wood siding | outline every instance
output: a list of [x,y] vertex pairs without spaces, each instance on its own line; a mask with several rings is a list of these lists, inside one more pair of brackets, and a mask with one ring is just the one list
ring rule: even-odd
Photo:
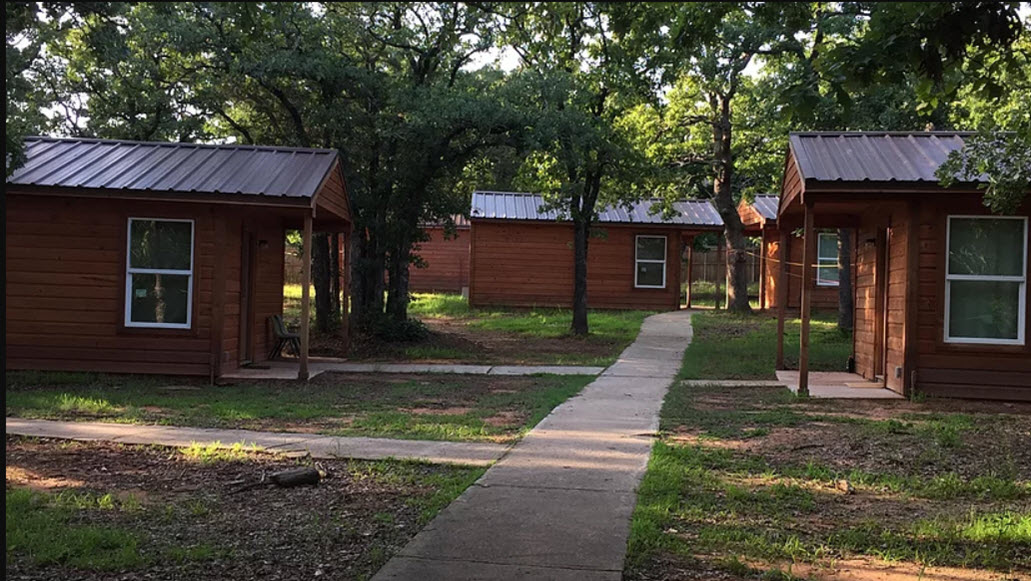
[[[8,191],[7,196],[6,268],[7,368],[196,375],[209,375],[220,356],[223,371],[236,367],[239,355],[240,305],[240,268],[242,229],[249,213],[240,207],[209,204],[24,195]],[[195,221],[192,321],[190,329],[124,328],[126,238],[128,217],[191,219]],[[263,357],[267,351],[266,316],[282,311],[283,229],[279,211],[266,212],[255,230],[256,237],[267,241],[257,258],[255,305],[255,352]],[[222,300],[214,300],[215,288],[222,288]],[[218,271],[224,272],[225,279],[216,285]]]
[[[767,227],[762,230],[766,243],[766,258],[762,275],[767,279],[764,286],[766,294],[766,308],[772,309],[777,307],[777,285],[779,285],[781,252],[779,240],[780,232],[777,228]],[[800,308],[801,302],[803,241],[801,237],[791,237],[789,244],[789,271],[788,308],[795,309]],[[838,310],[838,286],[818,286],[814,281],[814,289],[811,306],[815,310]]]
[[415,253],[425,262],[425,267],[418,268],[414,266],[409,270],[410,282],[410,289],[415,292],[459,292],[465,287],[469,287],[469,272],[471,232],[469,228],[462,228],[457,230],[454,237],[445,240],[443,227],[426,228],[429,241],[421,242]]
[[[1031,400],[1031,290],[1031,285],[1025,285],[1027,311],[1025,315],[1025,346],[956,344],[944,342],[946,223],[948,215],[988,215],[978,197],[962,199],[950,203],[934,202],[923,203],[919,206],[917,230],[919,239],[917,310],[916,353],[917,388],[920,392],[943,396],[971,398]],[[1017,214],[1031,217],[1031,204],[1026,204]]]
[[[339,162],[336,162],[325,182],[317,194],[316,201],[317,206],[316,219],[321,220],[335,219],[351,222],[350,204]],[[325,215],[327,211],[333,216]]]
[[[474,221],[471,228],[472,240],[470,290],[470,305],[545,306],[571,307],[573,291],[573,226],[568,224]],[[679,288],[682,241],[681,230],[649,227],[607,225],[598,229],[605,236],[590,239],[588,258],[588,303],[591,308],[672,310],[679,307]],[[665,289],[639,289],[634,287],[635,267],[634,259],[635,238],[638,234],[667,236],[667,273]]]

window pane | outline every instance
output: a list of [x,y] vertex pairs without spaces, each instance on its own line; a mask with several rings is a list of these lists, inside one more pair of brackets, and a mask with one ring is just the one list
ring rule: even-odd
[[839,271],[837,261],[836,259],[830,260],[820,259],[817,277],[819,282],[824,283],[832,283],[837,284],[839,280]]
[[131,307],[130,314],[131,322],[148,323],[187,324],[188,298],[189,275],[149,274],[137,274],[131,274]]
[[955,338],[1018,339],[1018,320],[1019,300],[1021,283],[1013,282],[981,281],[950,281],[951,291],[949,310],[949,336]]
[[950,224],[949,273],[964,275],[988,275],[1023,276],[1024,252],[1024,220],[990,218],[982,219],[969,219],[951,218]]
[[184,270],[190,270],[192,246],[191,222],[179,222],[144,220],[132,220],[131,225],[130,266],[136,268]]
[[836,233],[820,233],[818,240],[818,257],[821,259],[833,259],[836,263],[838,254],[838,238]]
[[637,240],[637,251],[636,258],[643,260],[665,260],[665,238],[655,237],[639,237]]
[[663,286],[663,278],[664,264],[658,263],[637,263],[637,286]]

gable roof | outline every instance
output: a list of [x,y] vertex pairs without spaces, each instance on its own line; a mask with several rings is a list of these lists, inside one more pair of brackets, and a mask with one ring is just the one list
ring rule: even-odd
[[761,217],[766,220],[776,220],[777,216],[779,200],[779,195],[775,194],[757,194],[752,206]]
[[[675,214],[667,219],[660,213],[650,213],[654,205],[658,211],[657,201],[650,200],[633,203],[630,210],[622,206],[602,208],[599,212],[598,223],[662,224],[719,227],[723,227],[723,221],[713,205],[708,200],[687,200],[675,202],[673,206]],[[558,210],[545,210],[543,197],[539,194],[526,193],[478,191],[473,193],[471,212],[471,219],[531,220],[548,221],[567,220]]]
[[313,198],[338,160],[337,150],[238,145],[211,145],[180,143],[38,137],[30,137],[25,140],[26,163],[6,179],[8,185],[179,193],[248,195],[298,199]]
[[973,132],[941,131],[925,132],[792,132],[789,136],[790,149],[804,180],[826,182],[939,182],[934,173],[951,152],[963,147],[964,139]]

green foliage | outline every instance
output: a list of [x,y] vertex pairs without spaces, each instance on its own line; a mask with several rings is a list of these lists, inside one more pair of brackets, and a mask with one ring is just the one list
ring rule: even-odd
[[[983,131],[966,139],[962,149],[951,152],[936,174],[944,187],[953,186],[957,181],[978,182],[978,187],[985,189],[984,205],[996,213],[1011,214],[1017,211],[1025,201],[1031,188],[1031,123],[1022,132],[1013,133]],[[984,177],[988,183],[980,183]]]

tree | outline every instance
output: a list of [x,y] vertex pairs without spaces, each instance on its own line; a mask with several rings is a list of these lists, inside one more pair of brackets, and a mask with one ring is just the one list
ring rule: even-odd
[[[123,6],[118,18],[87,19],[65,43],[53,47],[55,57],[40,67],[52,80],[51,101],[73,105],[72,114],[55,120],[62,132],[143,139],[228,139],[251,143],[333,148],[341,150],[354,212],[352,321],[370,326],[385,315],[397,323],[407,321],[407,275],[422,223],[464,212],[467,201],[448,187],[480,150],[506,142],[511,129],[523,125],[518,111],[507,104],[498,75],[488,70],[467,70],[472,57],[492,45],[489,14],[474,6],[456,3],[373,2],[357,4],[275,3],[142,3]],[[330,327],[332,273],[326,236],[315,239],[317,327]]]
[[590,238],[599,209],[609,204],[626,203],[639,195],[633,188],[623,187],[633,181],[625,178],[634,173],[636,157],[626,137],[617,130],[616,122],[625,111],[640,99],[642,85],[632,73],[632,57],[617,41],[610,25],[611,16],[604,2],[509,4],[501,13],[507,45],[519,54],[522,64],[517,81],[528,85],[535,118],[529,140],[533,152],[528,157],[522,172],[522,182],[541,192],[549,209],[556,209],[573,223],[574,286],[571,331],[575,336],[589,333],[587,264]]

